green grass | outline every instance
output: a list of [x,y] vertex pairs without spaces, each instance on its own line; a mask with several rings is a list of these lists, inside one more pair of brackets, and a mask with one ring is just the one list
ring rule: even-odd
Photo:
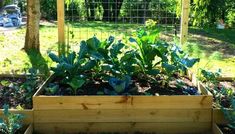
[[[220,30],[212,29],[206,29],[206,30],[195,28],[189,29],[190,33],[189,41],[188,45],[184,45],[184,49],[190,53],[193,57],[197,57],[201,58],[201,62],[195,66],[193,70],[198,70],[198,68],[206,68],[212,70],[216,70],[221,68],[225,75],[235,76],[235,30],[233,29]],[[12,31],[4,32],[0,32],[0,73],[20,73],[28,68],[32,67],[32,62],[35,67],[35,61],[46,62],[50,68],[52,64],[50,60],[47,55],[47,52],[50,51],[57,52],[58,47],[57,42],[58,38],[57,29],[56,25],[50,24],[43,24],[40,28],[40,35],[41,53],[43,57],[32,59],[35,57],[26,54],[22,49],[24,45],[25,31],[25,27]],[[124,40],[134,32],[137,28],[143,26],[136,24],[115,24],[109,23],[105,24],[101,22],[92,22],[90,23],[77,23],[69,24],[69,27],[66,27],[66,38],[70,37],[69,38],[69,46],[71,50],[79,51],[79,43],[81,40],[85,40],[95,35],[100,39],[104,40],[111,35],[115,36],[116,38]],[[161,30],[171,31],[169,32],[162,32],[161,37],[169,41],[173,41],[174,36],[172,27],[168,26],[166,27],[160,27]],[[36,65],[40,67],[40,64]]]

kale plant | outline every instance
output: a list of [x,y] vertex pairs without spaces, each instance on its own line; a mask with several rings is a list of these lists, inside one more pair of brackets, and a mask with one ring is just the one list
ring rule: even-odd
[[[93,65],[93,61],[88,61],[88,59],[80,56],[82,55],[78,55],[74,52],[72,52],[67,55],[69,56],[63,56],[59,57],[52,53],[49,53],[49,57],[55,62],[57,63],[57,66],[50,69],[54,72],[55,77],[56,76],[58,76],[63,79],[61,81],[60,79],[60,84],[62,84],[69,85],[72,89],[74,94],[77,94],[77,90],[84,85],[86,80],[85,73],[95,66],[95,62]],[[80,52],[84,50],[82,49],[81,47]],[[82,43],[81,46],[82,47]]]
[[168,56],[168,60],[163,61],[162,66],[164,69],[167,75],[170,76],[176,72],[184,72],[188,69],[194,66],[195,64],[196,63],[200,61],[200,59],[198,58],[191,58],[183,51],[182,51],[180,47],[174,44],[175,45],[169,46],[169,52],[167,58]]
[[22,126],[22,119],[25,117],[21,114],[14,114],[9,112],[9,107],[8,105],[4,105],[4,109],[3,114],[4,112],[4,117],[2,118],[0,118],[0,132],[2,132],[4,134],[15,134],[21,127],[22,129],[23,124]]

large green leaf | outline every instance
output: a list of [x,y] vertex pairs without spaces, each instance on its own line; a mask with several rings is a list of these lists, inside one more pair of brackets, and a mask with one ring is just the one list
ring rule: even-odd
[[119,43],[112,45],[111,49],[110,50],[111,57],[117,58],[117,55],[121,53],[121,49],[125,46],[123,43],[119,42]]
[[97,50],[99,48],[100,42],[96,37],[94,37],[89,39],[86,41],[86,42],[89,48],[93,50]]
[[106,41],[101,43],[100,47],[104,49],[106,49],[114,42],[115,38],[116,37],[110,36]]
[[156,69],[151,69],[153,70],[148,70],[146,73],[150,75],[158,75],[160,72],[160,70]]
[[80,45],[80,49],[78,55],[78,59],[80,59],[84,58],[88,51],[87,45],[85,41],[81,41]]
[[172,74],[173,72],[177,71],[177,67],[173,65],[171,65],[167,63],[162,63],[162,67],[165,69],[168,74]]
[[82,87],[85,83],[85,80],[74,78],[69,82],[67,84],[69,85],[75,90]]
[[59,63],[61,61],[59,57],[53,53],[49,52],[48,56],[52,59],[51,60],[57,63]]
[[90,70],[94,68],[97,64],[98,63],[94,60],[91,60],[87,62],[82,68],[84,70]]
[[75,61],[76,55],[76,53],[74,52],[70,53],[69,53],[67,58],[68,62],[68,63],[73,65]]
[[199,62],[201,60],[198,58],[183,58],[185,59],[181,59],[181,63],[185,66],[189,68],[193,67],[195,63]]

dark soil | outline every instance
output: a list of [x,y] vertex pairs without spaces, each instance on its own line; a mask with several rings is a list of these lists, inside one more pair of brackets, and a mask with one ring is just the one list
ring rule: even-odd
[[[132,79],[132,84],[128,87],[128,91],[127,93],[119,94],[120,95],[157,95],[155,96],[162,95],[198,95],[198,91],[197,87],[191,86],[193,85],[189,79],[188,78],[180,77],[179,79],[183,81],[185,85],[181,87],[177,87],[176,84],[176,80],[173,80],[169,82],[169,86],[166,86],[166,85],[162,78],[156,78],[158,79],[154,82],[148,81],[150,79],[146,78],[142,78],[134,77]],[[78,90],[77,94],[74,94],[74,93],[70,86],[66,84],[61,84],[58,82],[62,79],[58,78],[55,78],[49,85],[59,85],[59,89],[54,93],[56,94],[51,94],[45,91],[44,90],[43,94],[50,95],[57,95],[61,96],[68,95],[68,96],[73,95],[97,95],[98,92],[104,92],[104,88],[105,89],[113,90],[114,89],[110,86],[108,82],[100,80],[94,80],[87,83],[81,88],[83,90]],[[109,95],[105,93],[101,95]]]
[[235,134],[235,129],[233,129],[226,125],[219,125],[219,127],[223,133],[224,134]]
[[[31,109],[32,107],[32,93],[36,92],[35,89],[33,89],[34,91],[29,92],[29,91],[24,88],[20,87],[26,82],[26,78],[0,78],[0,108],[4,108],[3,107],[4,104],[8,104],[10,108],[15,108],[20,105],[22,108],[27,109]],[[3,84],[7,82],[9,84]]]

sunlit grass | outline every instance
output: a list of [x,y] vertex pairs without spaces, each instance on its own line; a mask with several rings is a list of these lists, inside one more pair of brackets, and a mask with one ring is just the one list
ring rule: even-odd
[[[211,40],[220,40],[222,43],[228,41],[233,43],[233,36],[228,36],[229,31],[227,30],[224,34],[220,31],[214,38],[210,36],[202,41],[198,41],[197,39],[193,40],[198,33],[190,37],[190,44],[183,46],[186,51],[190,53],[191,56],[201,58],[201,62],[192,69],[196,72],[200,68],[205,68],[214,71],[220,68],[225,75],[231,76],[235,76],[235,54],[231,55],[234,48],[235,44],[228,44],[225,48],[229,49],[230,53],[229,58],[225,53],[218,51],[210,44]],[[71,50],[79,51],[79,41],[85,40],[93,36],[95,36],[101,40],[107,39],[110,35],[114,36],[119,39],[123,39],[132,34],[137,28],[143,26],[136,24],[118,24],[118,25],[110,23],[105,25],[100,22],[96,22],[94,23],[75,23],[67,25],[65,34],[67,41],[66,39],[66,43],[69,42],[69,46]],[[11,32],[0,32],[0,73],[8,73],[12,72],[21,73],[26,69],[32,66],[30,62],[29,58],[25,52],[21,50],[24,45],[25,31],[25,27],[21,28]],[[43,56],[48,63],[50,68],[51,62],[46,53],[49,51],[57,52],[58,48],[58,36],[57,29],[56,25],[48,26],[43,25],[40,29],[40,36],[41,52]],[[164,34],[165,37],[173,39],[174,34]],[[166,28],[161,28],[164,30],[172,30],[171,26]],[[219,36],[227,36],[224,42]],[[212,34],[214,35],[216,33],[208,33],[209,35]],[[207,30],[206,32],[215,32]],[[201,39],[201,35],[197,38]]]

